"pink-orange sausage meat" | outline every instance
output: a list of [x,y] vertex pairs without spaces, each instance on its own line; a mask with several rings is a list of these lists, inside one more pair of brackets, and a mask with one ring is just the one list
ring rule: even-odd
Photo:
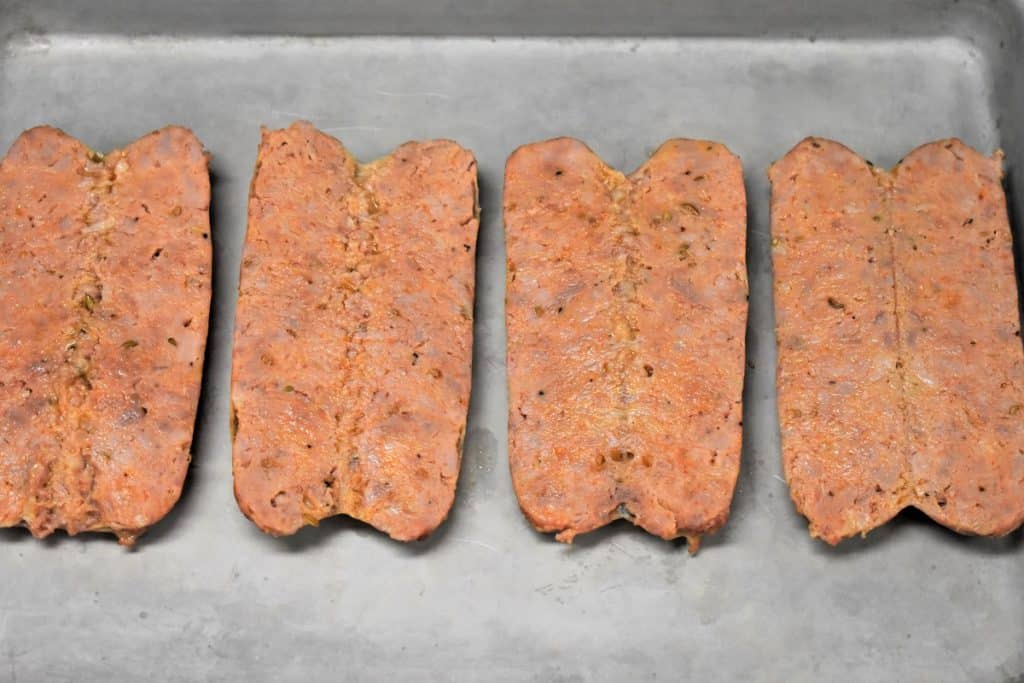
[[62,527],[72,534],[82,531],[111,531],[127,544],[165,515],[179,497],[187,467],[200,387],[210,300],[209,183],[207,157],[200,142],[186,129],[168,126],[102,158],[60,130],[41,127],[23,133],[0,165],[0,357],[0,526],[25,525],[38,537]]
[[508,260],[507,311],[510,400],[510,463],[516,492],[524,513],[536,527],[565,541],[623,516],[662,538],[687,537],[695,550],[702,535],[717,530],[726,521],[739,467],[746,311],[745,236],[745,198],[740,161],[720,144],[693,140],[670,140],[629,178],[608,167],[581,142],[564,138],[520,147],[506,165],[504,204]]
[[284,130],[264,131],[252,184],[236,321],[232,397],[235,418],[234,465],[235,494],[242,511],[264,531],[283,536],[331,515],[344,514],[361,519],[399,540],[420,539],[445,519],[454,498],[470,389],[475,244],[477,232],[476,164],[472,154],[451,141],[410,142],[371,164],[359,165],[337,140],[302,122]]
[[907,409],[907,466],[914,504],[938,522],[963,533],[1001,536],[1024,522],[1024,362],[1011,236],[1002,183],[1001,153],[988,158],[955,139],[926,144],[910,153],[893,173],[892,220],[896,261],[896,293],[904,362],[903,375]]
[[772,228],[778,350],[778,387],[785,473],[798,510],[809,519],[811,534],[831,543],[878,527],[907,506],[918,507],[943,524],[962,532],[991,535],[1009,532],[1024,520],[1024,435],[1018,414],[1024,401],[1024,371],[1010,237],[998,157],[986,158],[956,140],[935,142],[914,150],[892,173],[875,169],[842,145],[824,139],[806,139],[772,166]]

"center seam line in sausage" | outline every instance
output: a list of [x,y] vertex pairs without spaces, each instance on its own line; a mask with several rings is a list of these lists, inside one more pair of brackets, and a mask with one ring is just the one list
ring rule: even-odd
[[900,441],[896,445],[900,453],[902,464],[900,475],[899,506],[904,508],[909,502],[907,497],[912,497],[913,491],[912,483],[907,479],[910,475],[909,444],[908,432],[909,426],[909,402],[906,372],[907,361],[903,335],[903,323],[900,312],[901,303],[898,284],[898,272],[899,266],[896,245],[896,233],[899,228],[895,224],[893,207],[895,188],[893,171],[872,169],[883,192],[884,232],[889,249],[890,265],[889,273],[892,292],[892,303],[896,348],[895,378],[897,383],[898,406],[900,421],[897,431]]
[[[336,228],[341,235],[347,263],[345,276],[336,289],[341,294],[340,307],[343,313],[350,300],[358,298],[374,270],[373,266],[364,269],[365,274],[358,269],[359,264],[372,262],[379,253],[377,233],[380,227],[364,218],[379,208],[375,199],[366,185],[369,175],[364,165],[357,165],[353,175],[356,191],[354,198],[358,204],[365,206],[367,210],[352,210],[344,215],[353,222],[353,228],[348,230],[341,224]],[[361,462],[362,454],[353,449],[346,454],[342,444],[354,444],[365,428],[365,414],[357,409],[336,416],[336,452],[339,458],[329,473],[335,512],[359,509],[366,478],[362,475]],[[340,394],[343,398],[352,386],[352,373],[357,364],[353,359],[366,354],[360,333],[366,331],[366,323],[360,323],[355,330],[342,330],[348,341],[348,351],[353,362],[342,364],[339,375]],[[365,231],[367,239],[363,246],[351,239],[353,233],[361,235]],[[338,471],[345,472],[344,485],[340,487],[334,484]],[[361,401],[349,400],[349,405],[359,405]],[[346,504],[339,496],[349,497]],[[338,319],[344,319],[339,311]]]
[[[103,234],[113,226],[115,220],[107,214],[106,198],[112,193],[116,177],[115,170],[105,165],[103,156],[93,152],[83,162],[83,175],[92,180],[87,196],[88,203],[84,208],[77,247],[82,257],[82,264],[78,270],[72,299],[64,304],[74,312],[75,325],[65,330],[61,345],[63,372],[53,379],[54,430],[62,456],[57,462],[45,464],[46,482],[39,488],[46,493],[42,502],[37,498],[30,514],[36,519],[30,522],[41,528],[53,521],[60,525],[71,524],[70,520],[79,515],[67,514],[68,522],[51,519],[57,512],[53,498],[53,486],[61,487],[74,498],[84,513],[81,517],[83,529],[92,525],[97,512],[92,496],[95,479],[91,455],[82,443],[84,432],[88,430],[83,408],[92,387],[89,377],[90,362],[99,338],[95,328],[96,310],[102,300],[102,284],[94,265],[102,256],[101,250]],[[38,520],[41,513],[45,520]]]
[[[612,457],[612,461],[628,467],[633,455],[632,447],[628,443],[632,428],[633,415],[631,409],[632,393],[630,389],[630,368],[637,355],[637,326],[634,309],[637,303],[636,242],[634,238],[639,232],[633,209],[633,184],[629,179],[614,173],[609,178],[612,182],[611,194],[616,213],[614,218],[618,245],[621,255],[616,280],[612,285],[616,319],[613,325],[613,341],[616,347],[616,377],[620,432],[614,435],[618,457]],[[615,472],[615,505],[609,512],[610,516],[631,519],[632,515],[622,497],[620,473]]]

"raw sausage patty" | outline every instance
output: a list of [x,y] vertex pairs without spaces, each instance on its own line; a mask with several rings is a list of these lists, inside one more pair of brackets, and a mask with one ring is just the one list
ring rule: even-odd
[[879,171],[841,145],[824,139],[807,139],[771,167],[776,316],[779,353],[778,385],[785,471],[797,509],[809,519],[811,534],[830,543],[872,530],[908,506],[918,507],[940,523],[963,533],[996,535],[1010,532],[1024,520],[1024,432],[1020,429],[1024,396],[1024,372],[1011,239],[1002,187],[1000,155],[988,159],[957,140],[936,141],[914,150],[891,172]]
[[344,514],[363,520],[401,541],[423,537],[444,521],[454,498],[470,389],[475,245],[478,226],[476,164],[470,153],[451,141],[410,142],[371,164],[359,165],[339,141],[302,122],[283,130],[264,131],[251,191],[236,322],[232,397],[235,417],[234,460],[235,494],[242,511],[266,533],[286,535],[328,516]]
[[200,142],[187,128],[167,127],[103,157],[59,130],[42,126],[21,134],[0,166],[0,346],[0,499],[0,526],[24,525],[40,538],[61,527],[72,534],[82,531],[112,531],[126,545],[167,513],[178,499],[187,468],[201,380],[210,299],[211,255],[208,212],[210,192],[206,155]]
[[725,523],[740,464],[742,395],[746,314],[745,197],[740,161],[719,143],[691,140],[669,140],[629,178],[610,168],[580,141],[562,138],[520,147],[506,165],[504,207],[508,260],[507,294],[508,364],[510,391],[510,466],[519,503],[534,526],[564,541],[623,517],[665,539],[685,536],[695,550],[702,534],[713,532]]

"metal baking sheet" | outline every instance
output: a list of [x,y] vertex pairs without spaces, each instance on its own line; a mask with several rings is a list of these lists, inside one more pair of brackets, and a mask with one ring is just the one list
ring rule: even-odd
[[[177,508],[130,552],[103,536],[34,540],[20,528],[0,533],[0,680],[512,680],[1021,681],[1024,676],[1024,553],[1021,532],[1000,540],[962,538],[910,512],[866,538],[832,549],[809,538],[781,479],[774,385],[775,370],[766,166],[808,133],[833,137],[887,167],[921,142],[956,134],[981,150],[1006,149],[1011,209],[1023,207],[1024,93],[1022,0],[876,2],[739,0],[728,2],[483,0],[209,2],[0,0],[0,144],[7,146],[23,128],[48,121],[103,150],[169,122],[191,126],[213,154],[215,297],[201,409],[187,488]],[[632,170],[666,137],[685,136],[721,139],[743,158],[749,199],[750,322],[742,471],[729,524],[695,556],[621,522],[564,546],[532,531],[517,509],[507,468],[503,306],[504,258],[500,195],[504,158],[520,144],[561,134],[578,136],[619,169]],[[247,194],[261,124],[281,126],[307,118],[369,160],[413,138],[451,137],[474,151],[479,159],[483,215],[478,260],[473,392],[458,497],[450,520],[428,541],[403,546],[358,523],[337,518],[283,540],[264,536],[238,512],[232,493],[228,423],[231,336]]]

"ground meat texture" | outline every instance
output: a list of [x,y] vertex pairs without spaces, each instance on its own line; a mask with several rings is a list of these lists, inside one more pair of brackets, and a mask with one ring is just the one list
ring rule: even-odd
[[0,526],[24,525],[40,538],[61,527],[69,533],[110,530],[126,545],[165,515],[179,498],[186,471],[200,388],[210,300],[209,176],[204,148],[188,129],[163,128],[103,157],[57,129],[42,127],[24,132],[0,165],[0,345],[6,352],[0,355]]
[[809,519],[811,534],[833,544],[881,525],[910,505],[959,532],[992,535],[1014,530],[1024,517],[1024,441],[1013,406],[1023,404],[1022,352],[1012,251],[998,156],[988,160],[956,140],[932,143],[912,152],[892,173],[878,170],[841,145],[824,139],[807,139],[772,166],[772,234],[778,352],[778,400],[786,478],[798,510]]
[[746,312],[745,230],[746,212],[741,162],[720,143],[679,139],[667,142],[639,169],[627,177],[605,165],[591,150],[576,140],[563,138],[520,147],[506,165],[504,208],[508,261],[507,291],[508,367],[510,390],[510,467],[520,506],[535,528],[565,541],[622,517],[665,539],[685,536],[695,551],[701,536],[725,524],[739,468]]
[[451,141],[410,142],[371,164],[359,165],[339,141],[303,122],[263,134],[251,191],[237,313],[233,379],[235,495],[243,512],[265,532],[283,536],[332,515],[345,514],[367,522],[401,541],[421,538],[441,524],[453,503],[470,390],[475,246],[478,226],[476,164],[470,153]]
[[940,523],[964,534],[1001,535],[1016,529],[1024,520],[1024,362],[1010,227],[1001,179],[1001,153],[988,158],[955,139],[926,144],[909,154],[896,169],[893,180],[892,215],[896,261],[896,299],[904,362],[902,375],[907,413],[907,456],[914,505]]
[[892,492],[901,489],[903,469],[901,408],[898,387],[898,338],[893,306],[892,247],[887,232],[887,190],[866,162],[838,143],[813,140],[802,143],[771,168],[772,193],[771,208],[775,303],[778,352],[778,403],[786,477],[798,509],[811,520],[811,533],[830,542],[880,525],[899,512],[901,505]]

